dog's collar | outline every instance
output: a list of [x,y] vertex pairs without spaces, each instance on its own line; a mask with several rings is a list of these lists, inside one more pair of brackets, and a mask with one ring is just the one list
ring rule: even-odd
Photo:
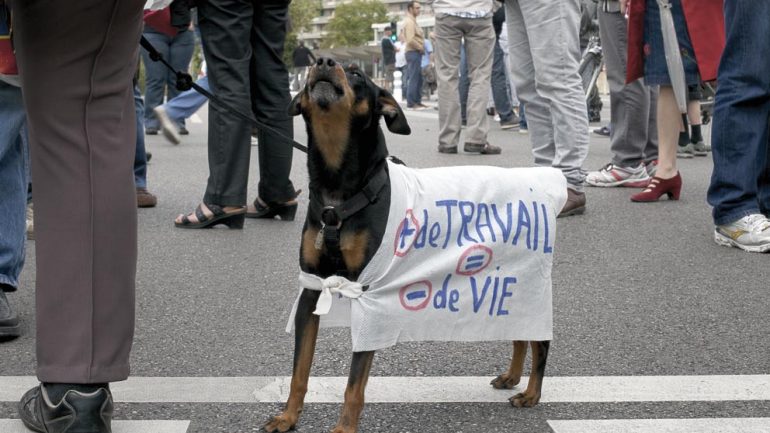
[[338,206],[324,206],[321,200],[311,200],[310,205],[310,210],[312,214],[318,215],[322,225],[321,230],[316,241],[316,248],[319,250],[324,243],[327,247],[335,250],[339,248],[339,231],[343,222],[370,204],[375,203],[378,199],[379,195],[382,190],[388,183],[388,174],[386,168],[387,163],[383,160],[362,190]]

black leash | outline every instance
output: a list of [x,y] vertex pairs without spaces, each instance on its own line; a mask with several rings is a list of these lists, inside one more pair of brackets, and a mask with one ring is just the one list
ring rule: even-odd
[[270,131],[274,134],[287,140],[295,148],[307,154],[309,148],[286,136],[277,130],[255,119],[253,116],[246,114],[231,106],[215,95],[209,92],[194,82],[190,74],[180,71],[175,70],[143,35],[140,41],[141,46],[148,52],[151,60],[157,62],[159,61],[175,74],[176,78],[176,88],[180,91],[186,91],[192,88],[207,98],[212,103],[217,106],[262,130]]

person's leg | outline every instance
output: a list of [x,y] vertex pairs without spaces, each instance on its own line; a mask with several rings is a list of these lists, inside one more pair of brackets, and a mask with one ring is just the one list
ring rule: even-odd
[[461,111],[462,124],[467,124],[467,104],[470,81],[468,73],[467,56],[464,40],[462,43],[461,41],[460,56],[459,77],[458,88]]
[[491,87],[493,92],[494,104],[496,109],[500,116],[500,123],[505,123],[513,120],[513,114],[510,97],[510,93],[507,76],[505,72],[505,64],[503,52],[497,39],[494,44],[494,50],[491,77]]
[[[208,101],[206,97],[194,89],[189,89],[170,100],[162,106],[171,120],[177,121],[191,117],[195,113]],[[208,80],[208,75],[196,80],[196,84],[208,91],[210,91]]]
[[486,143],[489,129],[489,117],[486,112],[487,103],[489,99],[490,85],[490,80],[494,55],[495,36],[491,17],[486,19],[464,19],[463,28],[465,35],[466,53],[468,61],[468,67],[470,82],[468,101],[467,126],[465,142],[480,144]]
[[[206,49],[204,51],[207,63],[210,88],[224,101],[244,113],[249,113],[252,109],[250,93],[250,67],[252,59],[252,51],[250,43],[253,11],[252,1],[247,0],[212,0],[199,7],[199,24]],[[208,153],[210,173],[203,202],[229,207],[243,207],[247,200],[247,182],[251,147],[250,142],[251,124],[234,116],[216,105],[210,105],[209,114]]]
[[138,85],[133,85],[133,97],[136,116],[136,132],[137,136],[136,140],[134,164],[134,178],[136,188],[147,188],[146,174],[147,170],[147,163],[145,145],[145,141],[143,131],[143,123],[141,122],[144,112],[144,103]]
[[451,151],[457,148],[459,142],[461,129],[460,96],[458,88],[462,35],[462,31],[455,25],[460,18],[448,16],[441,16],[436,18],[435,32],[436,36],[436,71],[438,84],[439,118],[439,151]]
[[43,383],[92,384],[125,380],[129,373],[129,357],[133,336],[137,233],[136,199],[132,167],[135,150],[135,120],[131,83],[137,60],[144,2],[140,0],[85,0],[74,3],[52,0],[20,1],[13,3],[16,52],[22,77],[24,100],[28,116],[35,193],[36,254],[37,376]]
[[282,60],[288,10],[288,2],[280,0],[264,0],[255,4],[254,21],[252,32],[252,65],[253,71],[251,85],[253,110],[258,120],[270,126],[284,135],[284,138],[263,130],[259,130],[259,157],[260,179],[258,189],[259,197],[266,203],[283,203],[294,199],[296,195],[294,187],[289,178],[292,163],[293,149],[289,140],[293,138],[293,123],[286,110],[291,100],[289,90],[288,75]]
[[658,170],[656,176],[663,179],[668,179],[676,176],[678,172],[676,164],[676,155],[679,133],[682,126],[682,118],[677,105],[673,90],[671,86],[660,86],[657,110],[658,116],[659,158]]
[[[508,39],[510,56],[512,61],[512,79],[520,100],[520,114],[522,125],[522,131],[531,131],[530,138],[535,164],[542,166],[552,166],[555,152],[553,129],[553,123],[548,102],[538,94],[535,82],[535,70],[533,60],[533,54],[530,44],[530,39],[522,12],[522,0],[506,1],[506,19],[509,35]],[[526,117],[523,115],[526,104]]]
[[648,86],[646,87],[649,97],[650,103],[648,117],[648,123],[646,129],[646,143],[643,154],[645,164],[648,164],[658,160],[659,144],[657,120],[657,110],[659,94],[659,88],[656,86]]
[[[25,261],[25,216],[28,182],[25,161],[27,152],[22,136],[23,127],[26,121],[21,89],[0,81],[0,122],[3,126],[0,130],[0,189],[2,196],[0,203],[0,259],[0,290],[10,291],[18,288],[18,279]],[[0,323],[0,337],[4,334]]]
[[[167,68],[159,61],[155,62],[150,59],[149,54],[146,50],[140,49],[145,71],[145,92],[144,96],[145,108],[144,126],[148,133],[156,132],[160,127],[153,110],[157,106],[163,103],[168,74]],[[169,58],[169,45],[171,38],[167,35],[147,29],[142,34],[167,61]]]
[[770,45],[756,42],[770,40],[770,23],[766,18],[770,12],[770,3],[745,0],[736,0],[724,3],[727,35],[726,44],[720,64],[712,130],[712,150],[714,168],[708,193],[708,201],[713,208],[713,218],[716,225],[730,224],[743,217],[765,211],[770,201],[768,187],[768,124],[770,113]]
[[532,134],[533,146],[539,128],[551,121],[548,132],[553,131],[553,141],[555,148],[552,166],[561,169],[567,179],[570,188],[576,191],[582,191],[585,174],[582,166],[588,151],[588,128],[586,104],[581,78],[578,72],[580,57],[578,32],[580,16],[579,0],[564,0],[556,2],[549,0],[520,0],[519,2],[527,29],[534,67],[537,92],[548,104],[542,108],[539,103],[533,104],[527,99],[528,120]]
[[[179,33],[170,41],[168,63],[177,71],[187,71],[194,51],[195,43],[195,38],[192,31],[187,30]],[[167,79],[166,84],[167,100],[171,100],[181,93],[176,87],[176,76],[166,68],[166,75]],[[184,129],[185,125],[184,119],[179,121],[179,127]]]
[[610,93],[611,121],[610,119],[612,161],[614,165],[621,167],[638,167],[643,160],[644,149],[647,144],[650,106],[650,92],[641,79],[626,85],[627,43],[627,23],[625,17],[619,12],[604,12],[600,7],[599,16],[600,31]]
[[421,70],[420,64],[421,62],[421,53],[414,51],[409,51],[406,53],[408,82],[407,85],[407,106],[412,107],[421,104],[421,99],[420,90],[422,85]]

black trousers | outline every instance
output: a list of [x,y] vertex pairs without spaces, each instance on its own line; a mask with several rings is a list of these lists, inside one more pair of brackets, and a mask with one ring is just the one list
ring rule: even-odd
[[[199,21],[211,88],[220,98],[244,112],[253,112],[257,119],[269,125],[288,137],[293,138],[293,122],[286,112],[290,101],[288,73],[282,59],[288,16],[289,0],[209,0],[199,11]],[[241,206],[246,203],[249,164],[251,148],[250,142],[251,124],[212,105],[210,109],[208,147],[210,174],[203,202],[227,206]],[[292,162],[293,150],[285,138],[266,131],[260,131],[258,148],[260,177],[258,194],[266,202],[281,202],[294,198],[295,190],[289,178]]]

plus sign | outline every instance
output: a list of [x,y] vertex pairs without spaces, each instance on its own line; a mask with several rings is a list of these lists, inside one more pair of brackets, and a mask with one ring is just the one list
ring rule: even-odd
[[399,235],[400,239],[400,248],[403,249],[406,245],[406,238],[414,233],[416,229],[410,228],[410,222],[408,218],[404,218],[403,227]]

